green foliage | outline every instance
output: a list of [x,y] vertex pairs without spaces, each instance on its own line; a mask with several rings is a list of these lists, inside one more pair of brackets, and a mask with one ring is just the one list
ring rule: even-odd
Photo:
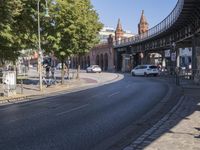
[[[53,51],[58,58],[63,61],[66,58],[72,54],[76,54],[81,55],[87,53],[92,47],[92,46],[98,42],[97,37],[98,33],[102,27],[102,25],[99,21],[98,16],[91,4],[89,0],[56,0],[56,4],[54,0],[48,0],[48,3],[50,18],[46,19],[44,16],[45,12],[45,0],[40,0],[40,22],[41,26],[40,30],[41,34],[41,41],[42,49],[44,49],[48,52]],[[1,54],[0,59],[13,59],[17,58],[19,50],[24,49],[38,49],[38,15],[37,4],[38,0],[0,0],[0,52],[4,52],[4,56]]]
[[1,51],[0,59],[1,63],[5,60],[10,60],[14,61],[17,57],[18,56],[18,52],[20,45],[18,37],[14,29],[15,24],[17,21],[16,22],[16,17],[19,16],[22,10],[22,4],[20,0],[14,0],[16,1],[10,0],[0,0],[0,40],[0,53]]
[[97,36],[99,32],[103,25],[99,22],[99,20],[98,16],[96,12],[93,8],[90,2],[90,0],[77,0],[75,8],[76,7],[75,11],[76,11],[77,18],[75,22],[76,30],[76,36],[77,46],[78,46],[75,52],[75,54],[81,55],[87,53],[94,45],[98,43],[98,40]]
[[51,18],[50,16],[50,21],[47,25],[48,34],[46,35],[47,41],[47,45],[46,43],[47,49],[48,49],[52,51],[53,50],[55,54],[58,58],[63,60],[64,59],[71,55],[74,51],[75,48],[76,50],[77,45],[75,37],[76,37],[75,32],[76,28],[74,22],[76,18],[75,19],[76,16],[74,12],[75,4],[74,6],[74,1],[68,0],[65,1],[61,0],[57,0],[56,2],[58,3],[51,5],[50,10],[51,14],[50,12]]

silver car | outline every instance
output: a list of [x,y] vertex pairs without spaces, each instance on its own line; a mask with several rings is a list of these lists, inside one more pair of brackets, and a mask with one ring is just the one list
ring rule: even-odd
[[87,73],[92,72],[97,73],[95,72],[101,73],[102,70],[101,69],[98,65],[92,65],[88,67],[87,67],[86,71]]

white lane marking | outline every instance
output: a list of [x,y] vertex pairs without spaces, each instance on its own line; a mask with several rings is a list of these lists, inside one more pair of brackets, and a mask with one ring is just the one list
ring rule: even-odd
[[121,92],[116,92],[112,94],[107,97],[111,97],[120,93]]
[[17,122],[15,121],[24,120],[31,119],[32,117],[36,117],[42,115],[46,113],[46,111],[44,112],[39,112],[39,113],[28,116],[22,117],[24,118],[19,118],[8,120],[7,124]]
[[21,119],[13,119],[11,120],[10,120],[6,123],[9,123],[7,124],[15,122]]
[[104,95],[104,93],[100,93],[102,94],[97,94],[90,97],[91,98],[99,97],[100,96]]
[[57,113],[56,116],[59,116],[64,114],[69,113],[73,111],[81,109],[88,106],[90,104],[87,104],[77,107],[74,108],[63,112]]

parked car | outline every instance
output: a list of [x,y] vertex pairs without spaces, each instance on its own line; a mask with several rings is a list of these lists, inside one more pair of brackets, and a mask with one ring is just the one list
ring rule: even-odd
[[101,73],[102,69],[97,65],[92,65],[88,67],[87,67],[86,71],[87,73],[92,72],[97,73],[95,72]]
[[139,65],[137,66],[133,69],[131,71],[131,75],[133,76],[138,75],[142,75],[146,76],[151,75],[157,76],[159,74],[159,70],[157,66],[153,65]]

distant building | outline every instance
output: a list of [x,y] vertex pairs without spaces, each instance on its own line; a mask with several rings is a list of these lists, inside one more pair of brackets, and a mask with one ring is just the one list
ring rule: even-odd
[[[122,29],[121,23],[119,18],[116,30],[114,28],[110,27],[103,27],[103,28],[99,33],[100,43],[106,43],[110,35],[113,35],[111,36],[115,37],[115,39],[121,37],[127,38],[132,37],[135,35],[129,31],[123,30]],[[116,37],[115,36],[116,34]]]
[[[87,66],[92,65],[99,65],[102,69],[104,71],[114,71],[119,70],[117,67],[116,69],[117,64],[115,63],[120,63],[120,70],[122,71],[129,71],[132,67],[132,58],[130,57],[129,56],[128,60],[124,54],[118,55],[116,53],[113,48],[113,42],[119,40],[135,36],[131,32],[123,30],[122,25],[120,19],[119,19],[117,23],[116,29],[109,27],[104,27],[99,33],[100,43],[93,47],[88,54],[85,55],[80,58],[80,65],[82,69],[86,69]],[[138,25],[138,31],[140,34],[146,32],[148,29],[148,24],[146,19],[144,15],[144,11],[142,11],[142,13],[140,21]],[[78,60],[78,56],[77,58],[76,56],[71,58],[71,67],[73,68],[77,68]],[[120,57],[120,59],[116,59],[116,57]],[[120,62],[116,62],[116,60],[120,60]]]
[[99,33],[100,43],[106,43],[109,36],[110,35],[115,36],[115,29],[110,27],[103,27],[103,28]]
[[139,24],[138,25],[138,34],[140,34],[144,33],[148,31],[148,23],[146,17],[144,15],[144,10],[142,10],[142,12]]

